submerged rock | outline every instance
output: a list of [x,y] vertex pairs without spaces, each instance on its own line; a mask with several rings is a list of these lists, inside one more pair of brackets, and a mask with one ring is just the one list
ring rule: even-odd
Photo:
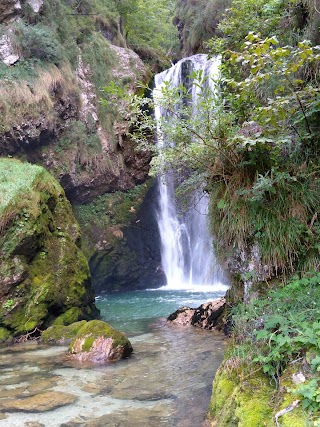
[[175,312],[170,315],[167,320],[175,324],[183,326],[190,325],[210,330],[216,329],[220,330],[223,326],[221,320],[221,316],[224,310],[226,301],[225,298],[220,298],[211,302],[204,303],[195,309],[188,307],[184,307],[180,308]]
[[102,363],[120,360],[129,356],[133,350],[130,342],[124,334],[114,329],[105,322],[97,320],[87,322],[83,327],[81,327],[76,336],[70,344],[69,349],[68,359],[83,362]]
[[13,399],[5,402],[1,405],[1,409],[6,412],[18,411],[25,412],[44,412],[52,410],[65,405],[72,404],[76,400],[76,396],[69,393],[60,392],[52,391],[48,391],[30,397],[26,397],[19,399]]

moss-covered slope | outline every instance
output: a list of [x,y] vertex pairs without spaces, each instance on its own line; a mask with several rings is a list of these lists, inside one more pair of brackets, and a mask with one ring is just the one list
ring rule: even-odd
[[[240,365],[235,366],[233,361],[226,360],[217,373],[214,383],[209,415],[211,419],[211,427],[273,427],[277,426],[275,417],[278,413],[279,424],[283,427],[308,427],[313,425],[309,416],[301,408],[301,404],[295,404],[296,398],[286,392],[286,387],[293,387],[295,386],[290,375],[298,369],[291,369],[290,372],[285,372],[282,377],[283,385],[276,392],[266,377],[257,372],[252,375],[246,375],[246,369]],[[292,404],[292,410],[290,410]]]
[[90,319],[96,317],[98,313],[94,305],[94,297],[91,286],[88,264],[80,248],[80,236],[79,227],[73,215],[71,207],[64,194],[63,190],[53,177],[41,167],[10,159],[0,159],[0,299],[1,303],[0,314],[0,325],[15,335],[25,334],[37,328],[42,329],[46,328],[59,316],[71,309],[73,314],[67,323],[71,323],[80,319]]

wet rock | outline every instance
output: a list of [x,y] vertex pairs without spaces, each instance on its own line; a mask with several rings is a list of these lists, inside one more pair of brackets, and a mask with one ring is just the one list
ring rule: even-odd
[[56,385],[58,380],[61,379],[57,376],[54,376],[56,377],[40,379],[33,382],[27,387],[28,392],[31,394],[43,392],[43,391],[48,390]]
[[22,395],[26,390],[26,388],[24,385],[23,387],[9,388],[5,387],[1,386],[3,387],[0,390],[0,399],[10,398],[14,398],[15,399]]
[[74,339],[71,343],[69,349],[68,360],[72,360],[81,362],[104,363],[112,361],[116,361],[129,356],[133,350],[130,342],[124,334],[114,329],[105,322],[96,320],[86,323],[79,331]]
[[[84,424],[87,427],[103,427],[107,426],[114,427],[119,426],[119,417],[121,420],[121,427],[130,427],[153,426],[159,426],[164,425],[169,427],[178,426],[177,421],[174,416],[173,412],[169,405],[163,403],[153,407],[148,410],[144,409],[136,409],[116,412],[99,417]],[[67,424],[63,427],[71,426],[73,424]]]
[[[166,277],[161,266],[160,238],[156,215],[157,212],[158,188],[156,184],[151,186],[144,197],[143,201],[137,210],[130,225],[122,228],[122,238],[118,238],[112,247],[99,248],[92,256],[89,262],[93,286],[97,294],[102,294],[107,292],[144,289],[149,288],[158,288],[166,284]],[[92,227],[90,231],[90,238],[92,242],[101,238],[104,231],[99,227],[96,233],[92,234]]]
[[59,407],[64,406],[71,404],[76,401],[76,396],[69,393],[58,392],[54,391],[47,391],[47,392],[39,394],[29,397],[18,399],[9,400],[1,404],[0,409],[5,412],[19,411],[24,412],[44,412],[52,410]]
[[0,159],[0,179],[3,183],[1,189],[6,195],[6,199],[0,201],[0,339],[4,340],[9,336],[19,336],[20,341],[29,338],[50,326],[58,315],[63,319],[70,319],[77,313],[77,320],[97,318],[99,311],[95,308],[88,264],[79,247],[80,231],[70,205],[57,181],[41,167],[11,159]]
[[191,320],[194,314],[195,310],[195,309],[188,307],[181,307],[176,311],[169,316],[167,320],[172,322],[174,324],[180,325],[182,326],[191,325]]
[[195,310],[190,323],[194,326],[209,330],[214,329],[219,326],[219,319],[222,314],[224,310],[226,301],[223,297],[214,301],[203,304]]
[[175,312],[170,315],[167,320],[175,324],[183,326],[190,325],[204,329],[212,330],[215,329],[220,330],[223,326],[221,320],[221,316],[224,310],[226,301],[225,298],[220,298],[211,302],[204,303],[195,309],[188,307],[183,307],[179,309]]
[[25,425],[25,427],[45,427],[45,425],[36,421],[29,421],[31,422],[26,422]]

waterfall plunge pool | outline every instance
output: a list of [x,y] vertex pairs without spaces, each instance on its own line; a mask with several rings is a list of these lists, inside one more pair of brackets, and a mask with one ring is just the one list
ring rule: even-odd
[[165,287],[160,289],[113,293],[98,297],[96,300],[96,304],[101,313],[102,318],[116,328],[131,336],[147,332],[152,328],[152,323],[157,319],[163,317],[167,317],[179,308],[185,306],[195,308],[208,301],[211,301],[224,295],[227,287],[223,285],[213,285],[202,288],[195,286],[189,289],[172,289]]
[[[185,328],[168,324],[159,317],[168,315],[182,305],[197,306],[206,301],[221,296],[223,292],[203,292],[162,289],[113,294],[98,298],[97,305],[101,309],[102,318],[114,326],[127,333],[135,350],[130,358],[117,363],[91,368],[71,366],[64,362],[65,346],[48,346],[32,343],[0,348],[0,427],[7,427],[156,427],[160,426],[181,427],[203,426],[211,394],[212,379],[223,357],[225,340],[222,335],[192,327]],[[35,408],[23,411],[8,410],[12,402],[35,395],[39,397],[49,391],[72,393],[76,399],[73,403],[50,410],[39,412]]]
[[[114,364],[89,368],[69,365],[63,360],[67,347],[49,346],[34,343],[0,348],[0,427],[156,427],[160,426],[179,427],[191,427],[204,425],[211,394],[212,378],[222,360],[224,351],[224,336],[191,327],[185,328],[168,324],[159,318],[167,316],[182,306],[196,307],[205,302],[223,295],[227,287],[216,284],[224,280],[212,250],[212,239],[208,230],[207,215],[199,214],[193,209],[181,217],[176,206],[174,184],[169,174],[165,179],[165,184],[160,181],[160,193],[158,221],[162,247],[161,251],[162,265],[167,277],[169,286],[163,289],[113,294],[98,298],[97,303],[103,319],[129,336],[135,351],[130,358]],[[184,83],[190,90],[192,83],[186,72],[202,69],[206,75],[217,75],[219,60],[208,60],[206,55],[196,55],[180,61],[169,70],[155,77],[158,90],[164,80],[170,80],[174,86]],[[62,393],[69,393],[72,403],[68,404],[60,400],[60,406],[52,407],[53,402],[46,402],[45,396],[56,396]],[[197,208],[202,212],[207,213],[207,198],[199,197],[203,204]],[[211,283],[209,289],[188,285],[196,283]],[[197,106],[197,92],[192,90],[192,102]],[[156,118],[160,119],[164,112],[156,108]],[[180,290],[172,288],[178,283],[184,284]],[[35,404],[42,403],[43,411]],[[159,140],[160,145],[166,142]],[[203,195],[199,188],[199,196]]]

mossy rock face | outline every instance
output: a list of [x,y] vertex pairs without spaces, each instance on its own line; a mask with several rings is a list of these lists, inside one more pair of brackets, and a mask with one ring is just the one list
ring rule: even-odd
[[247,378],[242,381],[238,375],[222,367],[218,371],[216,375],[213,387],[213,392],[210,407],[210,415],[211,419],[215,420],[216,425],[220,427],[244,427],[248,426],[253,427],[273,427],[272,414],[272,409],[269,404],[273,393],[273,389],[269,384],[267,379],[258,374],[252,378]]
[[41,334],[41,341],[46,343],[59,344],[63,344],[70,343],[74,338],[80,329],[86,324],[85,320],[73,323],[67,326],[61,325],[52,325]]
[[[161,267],[160,236],[156,217],[158,188],[156,184],[151,182],[142,186],[129,194],[117,194],[113,196],[113,205],[110,197],[104,197],[92,204],[89,212],[90,205],[76,209],[79,221],[83,228],[85,237],[91,249],[87,250],[92,278],[93,286],[98,294],[116,291],[136,290],[150,288],[158,288],[166,284],[166,277]],[[110,223],[105,223],[107,218]],[[115,221],[117,226],[112,225]]]
[[[294,385],[291,378],[293,370],[286,370],[282,375],[280,382],[280,388],[277,392],[271,384],[268,377],[264,375],[259,371],[253,371],[251,374],[245,371],[245,366],[237,366],[235,369],[232,365],[233,361],[226,360],[221,366],[217,372],[213,384],[213,389],[211,401],[209,408],[209,418],[212,423],[212,427],[275,427],[275,414],[290,406],[297,397],[287,392],[287,387],[292,388]],[[307,414],[303,412],[299,405],[296,409],[285,414],[279,418],[279,424],[284,427],[310,427],[310,421]],[[295,370],[299,369],[295,366]]]
[[0,159],[0,188],[2,197],[0,201],[0,290],[0,325],[7,329],[14,335],[20,335],[37,329],[42,330],[48,327],[60,315],[60,323],[66,325],[80,319],[90,320],[99,316],[94,304],[94,295],[92,290],[88,264],[79,247],[80,239],[80,231],[69,203],[62,188],[52,176],[41,167],[10,159]]
[[8,329],[1,327],[0,328],[0,343],[2,343],[6,341],[9,341],[12,337],[12,335]]
[[81,309],[78,307],[73,307],[68,310],[55,319],[52,325],[57,326],[67,326],[73,324],[78,321],[81,317],[82,313]]
[[72,360],[83,362],[102,363],[113,361],[128,357],[133,350],[130,342],[126,336],[113,328],[105,322],[97,320],[87,322],[84,326],[82,326],[70,345],[68,358]]

